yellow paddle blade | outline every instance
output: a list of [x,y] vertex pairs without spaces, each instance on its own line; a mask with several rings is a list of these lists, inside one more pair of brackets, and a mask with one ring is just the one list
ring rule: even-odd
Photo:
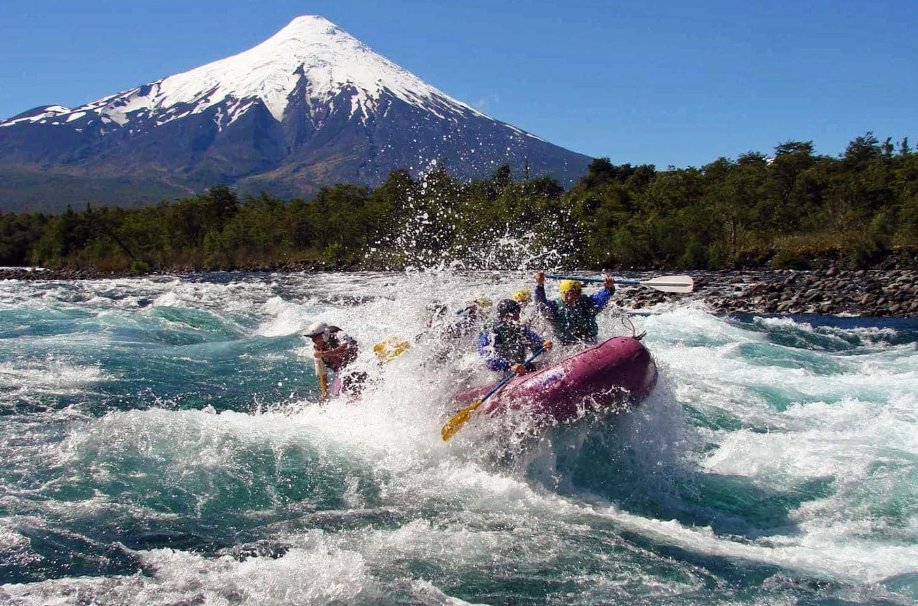
[[484,400],[480,399],[471,405],[461,410],[455,415],[442,427],[441,434],[443,441],[447,441],[461,429],[470,419],[474,411],[481,406]]
[[410,348],[410,344],[399,336],[393,336],[374,345],[373,350],[381,364],[386,363],[397,357]]

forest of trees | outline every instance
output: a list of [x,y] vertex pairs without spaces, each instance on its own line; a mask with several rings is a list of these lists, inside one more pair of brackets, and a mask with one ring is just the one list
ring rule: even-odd
[[714,269],[771,264],[776,267],[805,267],[810,258],[834,251],[857,267],[894,247],[918,245],[918,155],[905,139],[896,143],[867,134],[853,139],[839,158],[815,155],[812,142],[788,141],[777,146],[772,156],[750,151],[734,160],[722,158],[700,168],[657,170],[653,165],[614,165],[606,158],[594,160],[587,173],[567,191],[549,177],[515,179],[508,167],[501,167],[488,179],[461,182],[451,177],[446,166],[417,179],[405,170],[394,171],[376,188],[342,184],[324,188],[312,199],[279,200],[267,194],[240,199],[228,186],[213,186],[207,193],[137,209],[92,206],[55,215],[36,213],[0,213],[0,266],[35,266],[117,272],[229,270],[320,263],[330,267],[378,269],[460,262],[466,267],[520,267],[535,250],[541,262],[587,269]]

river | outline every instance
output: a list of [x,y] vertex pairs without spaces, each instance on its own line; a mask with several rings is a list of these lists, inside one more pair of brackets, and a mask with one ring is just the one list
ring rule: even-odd
[[[488,420],[475,418],[447,444],[438,430],[456,408],[449,397],[459,380],[493,384],[469,341],[438,357],[424,342],[380,366],[371,347],[392,335],[410,339],[423,330],[431,300],[457,308],[480,295],[499,299],[531,285],[531,273],[430,271],[398,273],[216,274],[74,281],[0,281],[0,602],[7,604],[793,604],[914,604],[918,598],[918,321],[796,316],[719,316],[697,302],[670,302],[634,315],[611,308],[599,317],[602,335],[641,332],[660,369],[658,386],[636,411],[614,421],[596,415],[519,440],[496,435]],[[339,325],[362,345],[357,363],[371,376],[361,401],[340,398],[320,405],[310,345],[298,334],[315,320]],[[627,291],[614,299],[627,308]]]

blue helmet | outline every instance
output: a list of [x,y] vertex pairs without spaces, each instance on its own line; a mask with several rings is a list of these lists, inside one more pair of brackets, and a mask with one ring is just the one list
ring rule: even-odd
[[519,303],[512,299],[504,299],[499,302],[497,306],[497,313],[498,319],[503,320],[509,317],[520,313],[521,308]]

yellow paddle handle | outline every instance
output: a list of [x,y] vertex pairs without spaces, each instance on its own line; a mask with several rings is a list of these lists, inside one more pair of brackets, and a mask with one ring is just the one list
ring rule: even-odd
[[321,400],[324,401],[328,399],[328,387],[327,383],[328,379],[327,373],[324,362],[321,358],[317,357],[315,359],[315,368],[317,375],[319,384]]

